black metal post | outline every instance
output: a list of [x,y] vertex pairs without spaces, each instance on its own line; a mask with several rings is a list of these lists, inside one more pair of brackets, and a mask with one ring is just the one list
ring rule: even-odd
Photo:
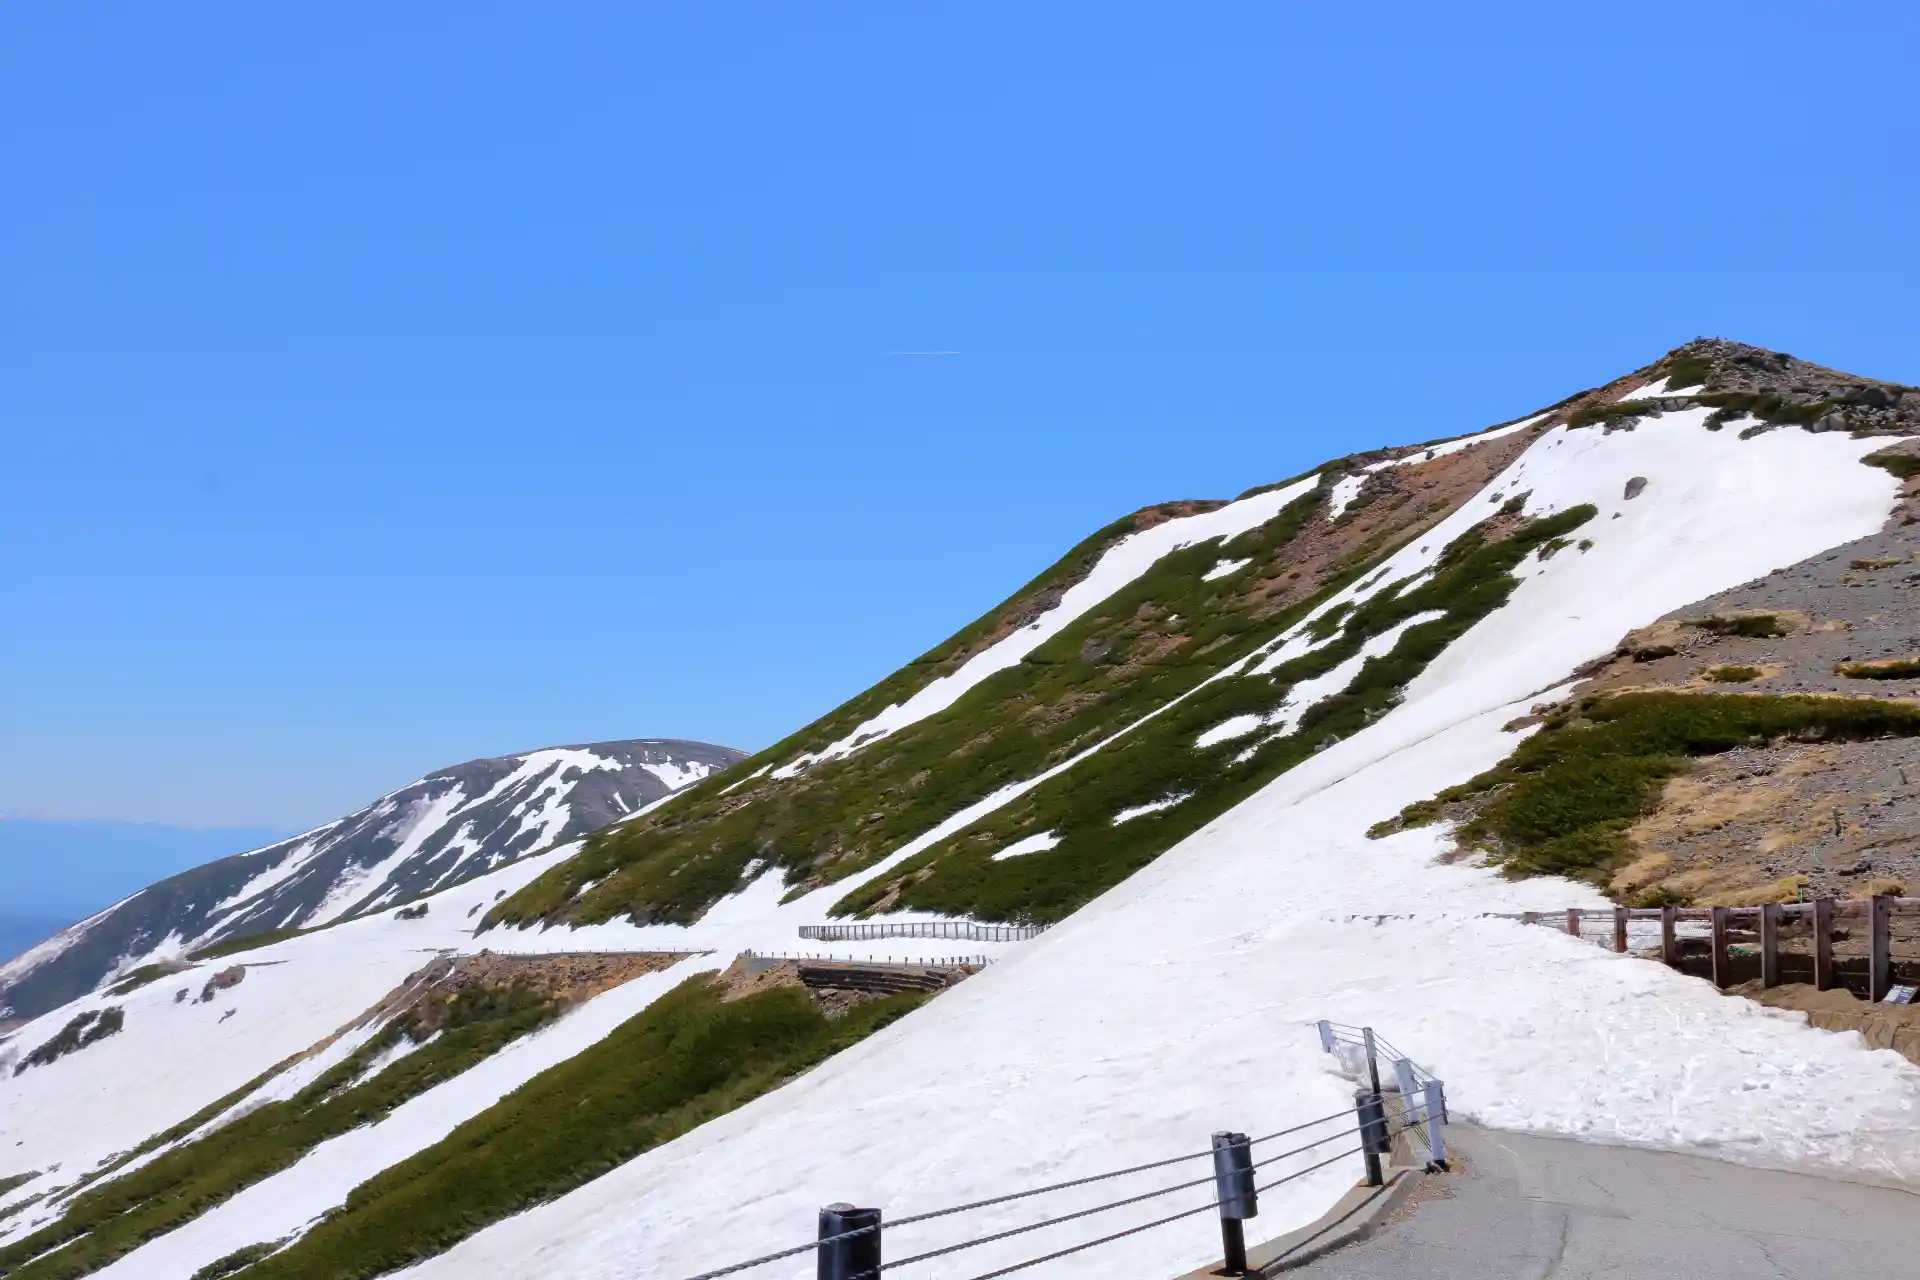
[[1372,1092],[1376,1097],[1381,1093],[1381,1087],[1378,1069],[1375,1036],[1371,1027],[1366,1027],[1362,1029]]
[[[842,1202],[823,1207],[819,1214],[818,1237],[823,1243],[818,1246],[817,1280],[859,1280],[863,1277],[877,1277],[881,1264],[881,1211],[877,1208],[861,1208]],[[844,1239],[830,1239],[863,1228],[872,1228],[863,1234]]]
[[1257,1198],[1249,1137],[1243,1133],[1221,1131],[1211,1135],[1217,1197],[1220,1212],[1224,1263],[1221,1274],[1243,1275],[1248,1271],[1242,1220],[1257,1216]]
[[1355,1093],[1355,1104],[1359,1122],[1368,1186],[1383,1186],[1384,1178],[1381,1158],[1390,1152],[1390,1141],[1384,1105],[1379,1094],[1361,1091]]

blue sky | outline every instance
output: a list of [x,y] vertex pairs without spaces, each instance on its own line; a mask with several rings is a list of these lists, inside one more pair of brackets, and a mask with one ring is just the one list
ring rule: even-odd
[[558,742],[672,734],[758,748],[835,704],[972,618],[1097,525],[1152,500],[1232,494],[1353,449],[1471,430],[1608,378],[1702,332],[1740,338],[1878,376],[1920,383],[1920,185],[1912,6],[1345,6],[1338,21],[1283,5],[373,5],[10,4],[0,15],[0,143],[8,189],[0,231],[0,809],[54,816],[294,828],[327,819],[441,764]]

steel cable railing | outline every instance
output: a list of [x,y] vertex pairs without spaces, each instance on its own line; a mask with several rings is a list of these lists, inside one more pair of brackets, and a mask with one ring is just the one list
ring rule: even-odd
[[[1163,1225],[1218,1209],[1221,1202],[1216,1199],[1202,1205],[1120,1231],[977,1276],[972,1280],[990,1280],[1048,1262]],[[1344,1159],[1360,1153],[1364,1150],[1363,1146],[1348,1150],[1258,1187],[1257,1191],[1267,1191]],[[954,1252],[977,1243],[986,1243],[1012,1233],[1003,1233],[999,1236],[988,1237],[938,1252]],[[923,1258],[937,1255],[927,1253]],[[916,1261],[922,1259],[909,1259],[904,1261]],[[861,1276],[853,1280],[865,1280]],[[1404,1128],[1393,1133],[1404,1132]],[[1202,1181],[1214,1181],[1210,1178]]]
[[[1239,1196],[1251,1197],[1359,1154],[1367,1155],[1370,1182],[1379,1184],[1379,1160],[1397,1135],[1415,1131],[1434,1152],[1440,1151],[1437,1137],[1429,1139],[1428,1121],[1445,1123],[1439,1082],[1366,1028],[1352,1028],[1325,1022],[1320,1024],[1323,1047],[1334,1053],[1344,1044],[1361,1045],[1394,1064],[1402,1086],[1418,1084],[1417,1094],[1405,1097],[1406,1115],[1389,1122],[1377,1093],[1356,1095],[1359,1123],[1253,1162],[1253,1146],[1298,1134],[1341,1119],[1354,1120],[1356,1110],[1344,1110],[1251,1139],[1241,1135],[1218,1134],[1212,1148],[879,1222],[876,1210],[854,1210],[848,1205],[829,1206],[830,1211],[876,1215],[872,1222],[739,1263],[701,1273],[688,1280],[714,1280],[772,1262],[819,1250],[824,1277],[829,1248],[898,1228],[1209,1158],[1215,1161],[1214,1171],[1204,1176],[882,1263],[876,1242],[865,1270],[838,1269],[832,1273],[841,1280],[878,1280],[882,1273],[1211,1184],[1225,1191],[1229,1184],[1221,1163],[1222,1143],[1238,1152]],[[974,1280],[989,1280],[1217,1209],[1238,1242],[1237,1217],[1218,1196],[1207,1203],[983,1274]],[[1362,1143],[1255,1187],[1252,1172],[1356,1135],[1363,1135]],[[845,1220],[823,1210],[823,1229]],[[1377,1063],[1369,1060],[1370,1073],[1377,1075]]]
[[[1214,1152],[1210,1149],[962,1204],[894,1219],[883,1225],[891,1229],[1018,1200],[1150,1171],[1196,1159],[1211,1158]],[[824,1245],[871,1234],[880,1227],[863,1227],[823,1238],[750,1260],[702,1273],[688,1280],[710,1280],[812,1250]],[[1345,1110],[1255,1139],[1251,1143],[1269,1141],[1352,1115],[1351,1110]],[[1214,1181],[1211,1175],[1204,1179],[1152,1193],[1144,1198]],[[1357,1128],[1332,1135],[1302,1150],[1353,1132],[1359,1132]],[[886,1266],[891,1267],[920,1259],[904,1259]],[[1262,1162],[1267,1163],[1295,1152],[1289,1152]],[[1127,1201],[1114,1203],[1103,1208],[1119,1207]]]

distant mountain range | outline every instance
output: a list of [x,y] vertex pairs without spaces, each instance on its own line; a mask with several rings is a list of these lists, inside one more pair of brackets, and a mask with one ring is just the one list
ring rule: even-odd
[[[0,815],[0,908],[9,916],[51,917],[60,926],[84,919],[157,880],[213,860],[260,847],[294,834],[291,829],[250,826],[200,829],[137,822],[49,819]],[[0,961],[16,953],[0,944]]]
[[31,1017],[84,993],[118,970],[166,955],[248,935],[318,926],[398,905],[431,891],[443,889],[637,813],[648,805],[744,757],[734,749],[681,740],[630,740],[550,749],[468,762],[435,772],[339,820],[292,838],[200,865],[152,884],[0,966],[0,1018]]

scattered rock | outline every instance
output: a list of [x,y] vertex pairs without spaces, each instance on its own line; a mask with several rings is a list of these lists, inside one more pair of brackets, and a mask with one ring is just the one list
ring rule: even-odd
[[1623,496],[1627,501],[1635,498],[1644,490],[1648,483],[1648,479],[1643,476],[1636,476],[1629,479],[1626,483]]
[[199,998],[200,1002],[211,1002],[219,991],[226,990],[238,985],[243,981],[246,974],[246,965],[235,965],[214,974],[203,987]]

